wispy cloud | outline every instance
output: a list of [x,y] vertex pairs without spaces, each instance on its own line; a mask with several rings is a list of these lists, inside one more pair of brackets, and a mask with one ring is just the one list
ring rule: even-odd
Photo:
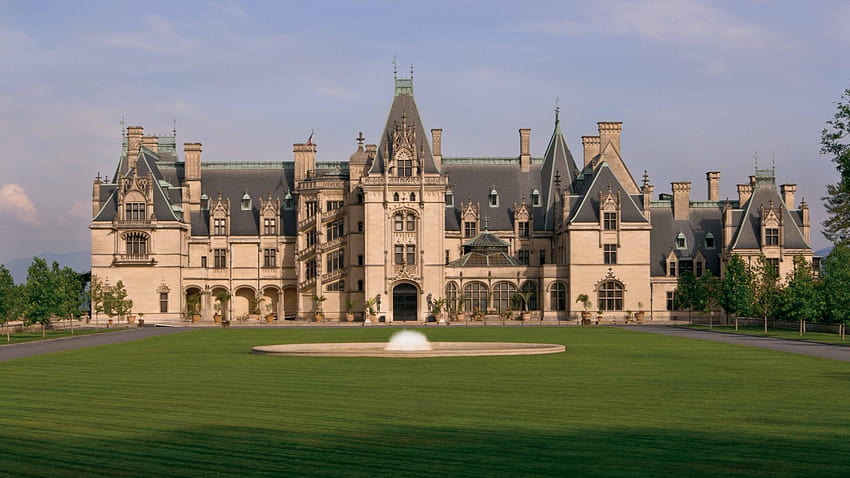
[[744,21],[713,4],[692,0],[671,1],[661,0],[627,1],[614,0],[581,4],[578,9],[582,14],[579,19],[557,20],[523,23],[516,28],[522,31],[562,35],[618,37],[634,37],[663,42],[684,42],[718,46],[733,46],[746,48],[771,46],[778,40],[776,35],[755,24]]
[[105,42],[111,46],[122,49],[135,50],[150,53],[163,53],[189,50],[194,46],[194,42],[180,33],[172,21],[165,17],[154,15],[147,15],[142,18],[139,28],[129,33],[121,34],[115,34],[106,38]]
[[4,215],[12,218],[22,223],[33,225],[39,225],[41,222],[37,211],[34,205],[27,195],[25,189],[19,185],[10,183],[0,186],[0,212]]
[[351,91],[343,88],[331,86],[318,86],[314,88],[315,92],[322,95],[336,98],[341,99],[356,99],[358,96]]

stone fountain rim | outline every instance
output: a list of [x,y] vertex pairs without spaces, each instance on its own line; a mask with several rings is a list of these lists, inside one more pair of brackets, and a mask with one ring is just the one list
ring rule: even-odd
[[431,350],[402,351],[394,350],[386,350],[387,342],[347,342],[345,343],[307,343],[268,345],[253,347],[251,353],[261,355],[325,357],[370,357],[415,358],[477,356],[536,355],[565,352],[565,346],[559,344],[504,342],[430,342]]

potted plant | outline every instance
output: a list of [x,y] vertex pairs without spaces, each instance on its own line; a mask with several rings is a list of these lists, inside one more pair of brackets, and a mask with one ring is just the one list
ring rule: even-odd
[[443,309],[446,303],[446,298],[438,298],[432,302],[432,315],[437,319],[438,323],[443,324],[447,323],[443,314]]
[[354,316],[353,311],[359,302],[357,299],[352,299],[350,295],[345,298],[345,308],[346,312],[345,317],[347,322],[354,322]]
[[265,318],[267,323],[271,323],[275,320],[274,305],[274,304],[270,302],[266,304],[265,303],[266,313],[267,311]]
[[369,324],[373,323],[376,319],[376,311],[375,307],[377,302],[377,298],[373,297],[364,300],[364,307],[368,315],[364,320],[364,324]]
[[643,306],[642,302],[638,302],[638,310],[634,315],[635,318],[638,323],[642,323],[645,316],[645,312],[642,310]]
[[626,313],[625,320],[626,324],[630,323],[632,317],[632,313],[633,314],[631,310],[627,310]]
[[463,298],[459,299],[457,303],[456,314],[456,318],[458,321],[462,321],[466,320],[465,307],[465,301]]
[[227,310],[227,304],[232,296],[228,292],[224,291],[219,291],[216,295],[217,303],[215,304],[216,316],[214,316],[215,323],[220,323],[224,320],[224,316]]
[[529,303],[533,295],[533,291],[519,291],[514,294],[514,300],[521,308],[520,320],[525,321],[530,319]]
[[201,299],[199,295],[189,295],[186,301],[187,314],[191,318],[192,322],[196,322],[200,320],[200,303]]
[[591,304],[591,303],[587,294],[578,294],[576,302],[581,303],[585,309],[581,313],[581,324],[584,326],[590,325],[590,315],[588,310]]
[[249,318],[252,320],[259,320],[260,308],[260,299],[256,296],[252,296],[248,298],[249,306],[248,313],[249,311]]
[[313,295],[312,300],[315,305],[314,320],[321,323],[324,319],[324,315],[322,309],[322,304],[326,299],[326,297],[322,295]]

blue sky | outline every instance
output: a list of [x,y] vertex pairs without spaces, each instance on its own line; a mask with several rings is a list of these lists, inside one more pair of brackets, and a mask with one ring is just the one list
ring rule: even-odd
[[[705,198],[705,171],[721,170],[721,197],[737,197],[735,186],[752,174],[756,152],[763,167],[775,156],[778,182],[798,183],[798,194],[811,204],[813,222],[822,222],[824,185],[837,179],[832,163],[818,154],[820,133],[850,78],[850,4],[842,1],[638,1],[476,2],[240,2],[0,1],[0,262],[42,252],[67,252],[88,249],[91,183],[97,172],[111,172],[120,152],[121,117],[151,134],[169,132],[177,120],[178,143],[202,141],[204,161],[292,160],[291,143],[303,142],[314,128],[319,160],[345,160],[355,150],[358,131],[375,142],[387,117],[392,95],[392,58],[396,55],[403,75],[415,64],[415,93],[425,128],[443,128],[443,153],[448,156],[518,155],[518,127],[532,127],[532,155],[542,155],[553,126],[554,100],[560,96],[562,126],[575,157],[581,157],[580,135],[595,134],[596,121],[623,121],[622,153],[634,175],[646,169],[658,192],[669,192],[671,180],[693,181],[692,199]],[[826,245],[817,225],[812,235],[815,249]]]

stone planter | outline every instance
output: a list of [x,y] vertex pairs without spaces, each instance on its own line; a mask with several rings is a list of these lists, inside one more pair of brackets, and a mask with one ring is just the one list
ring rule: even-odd
[[[213,316],[214,322],[215,323],[217,324],[222,323],[222,316],[218,314],[217,314]],[[200,316],[193,316],[192,319],[193,322],[196,322],[195,317],[198,317],[198,320],[200,320]]]
[[275,316],[272,314],[265,316],[265,322],[269,324],[274,322]]
[[353,322],[354,320],[354,314],[350,313],[346,313],[345,316],[345,320],[348,322]]
[[128,316],[127,317],[127,322],[130,324],[134,324],[136,320],[136,316],[132,315]]
[[520,315],[520,320],[525,321],[531,320],[530,319],[531,315],[530,312],[522,312]]

